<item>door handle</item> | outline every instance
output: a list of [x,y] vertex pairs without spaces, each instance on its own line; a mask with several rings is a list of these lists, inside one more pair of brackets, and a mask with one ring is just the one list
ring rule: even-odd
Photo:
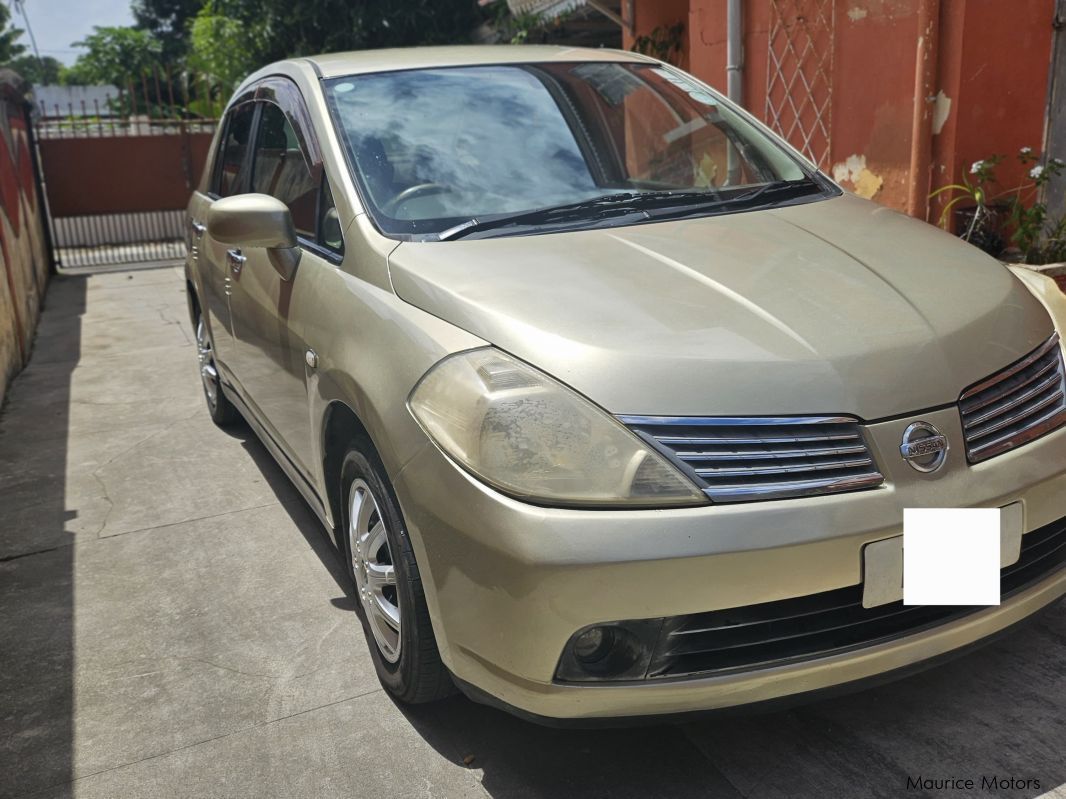
[[239,249],[229,249],[226,254],[227,261],[231,269],[235,275],[239,275],[242,268],[247,259],[241,252]]
[[193,219],[190,224],[193,231],[197,239],[201,238],[206,231],[206,226],[203,224]]

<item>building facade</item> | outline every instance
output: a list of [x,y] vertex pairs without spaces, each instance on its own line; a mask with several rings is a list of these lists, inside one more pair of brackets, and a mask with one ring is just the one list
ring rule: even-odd
[[[1061,30],[1066,17],[1065,0],[738,0],[741,51],[732,61],[739,70],[743,105],[785,137],[851,191],[924,219],[936,221],[944,198],[929,198],[933,190],[967,176],[973,162],[998,154],[1005,157],[996,174],[1003,190],[1027,183],[1027,168],[1015,158],[1022,147],[1066,159],[1066,132],[1062,105],[1066,98],[1066,58]],[[633,0],[625,3],[624,46],[646,49],[649,43],[671,52],[671,60],[725,93],[727,88],[729,0]],[[1061,203],[1062,185],[1050,187]]]

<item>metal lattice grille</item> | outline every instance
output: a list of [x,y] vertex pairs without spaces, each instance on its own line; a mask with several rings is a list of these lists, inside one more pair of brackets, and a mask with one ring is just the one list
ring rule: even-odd
[[675,461],[679,461],[706,494],[717,502],[740,502],[835,493],[875,487],[883,483],[883,477],[875,463],[856,420],[849,417],[708,417],[658,417],[624,416],[620,419],[647,440],[656,444]]
[[818,165],[827,169],[830,163],[831,143],[832,79],[834,40],[835,0],[771,0],[771,27],[769,35],[766,104],[766,122],[776,131]]
[[1057,334],[1027,357],[963,393],[960,406],[969,460],[975,463],[1005,452],[1066,424],[1066,371]]

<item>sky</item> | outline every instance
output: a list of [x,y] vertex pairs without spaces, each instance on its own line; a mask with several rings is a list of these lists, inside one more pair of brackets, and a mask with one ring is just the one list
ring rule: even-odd
[[[25,10],[42,56],[52,56],[69,65],[73,63],[79,52],[71,43],[79,40],[92,32],[93,26],[130,25],[133,21],[129,0],[24,0]],[[14,25],[25,30],[25,22],[17,8],[12,8]],[[20,41],[29,46],[29,38],[25,33]],[[9,6],[12,0],[0,0]]]

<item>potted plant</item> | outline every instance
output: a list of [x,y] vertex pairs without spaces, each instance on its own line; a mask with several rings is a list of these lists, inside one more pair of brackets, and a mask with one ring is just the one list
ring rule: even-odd
[[1013,232],[1011,240],[1018,250],[1023,263],[1034,265],[1048,264],[1066,261],[1066,212],[1055,215],[1050,213],[1045,198],[1045,187],[1050,180],[1060,174],[1066,165],[1061,159],[1051,158],[1042,163],[1032,153],[1031,148],[1023,147],[1019,153],[1019,160],[1028,167],[1028,175],[1032,182],[1017,188],[1012,194],[1010,221]]
[[930,199],[949,192],[951,196],[944,206],[939,219],[939,225],[947,230],[952,229],[963,239],[994,256],[1000,255],[1006,247],[1006,241],[1001,231],[1003,220],[1009,212],[1008,205],[996,201],[989,188],[995,184],[995,169],[1004,157],[1000,155],[993,155],[987,158],[974,162],[969,171],[969,177],[963,176],[960,182],[947,185],[932,192]]
[[959,182],[942,187],[931,193],[930,198],[951,193],[939,217],[939,226],[949,229],[950,223],[961,238],[998,257],[1004,255],[1009,241],[1012,249],[1005,254],[1026,264],[1044,264],[1066,260],[1066,213],[1056,215],[1049,212],[1044,196],[1044,186],[1066,167],[1066,163],[1057,158],[1043,159],[1035,155],[1030,147],[1022,147],[1016,157],[1027,170],[1029,181],[1009,190],[993,192],[992,188],[997,185],[995,170],[1005,157],[997,154],[973,163],[967,176]]

